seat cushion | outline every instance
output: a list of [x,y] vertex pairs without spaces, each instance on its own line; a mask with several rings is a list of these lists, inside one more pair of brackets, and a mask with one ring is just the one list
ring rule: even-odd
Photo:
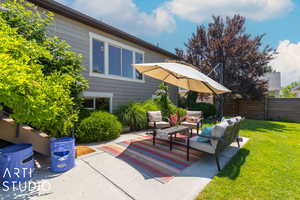
[[185,118],[186,122],[194,123],[197,123],[199,120],[199,118],[194,116],[186,116],[186,120]]
[[148,113],[148,118],[149,122],[158,122],[162,121],[162,115],[161,111],[150,111],[146,112]]
[[[168,122],[162,121],[158,121],[160,122],[155,122],[156,124],[156,128],[162,129],[160,128],[166,128],[170,127],[170,123]],[[149,127],[154,127],[154,122],[150,122],[148,123]]]
[[202,116],[202,111],[187,111],[187,116],[191,116],[199,118],[203,117]]
[[181,125],[193,128],[196,128],[197,127],[197,123],[195,123],[184,121],[185,122],[181,122]]
[[198,150],[213,154],[215,153],[215,149],[214,148],[210,143],[206,142],[198,142],[198,137],[200,136],[195,136],[191,138],[190,139],[190,147],[194,148]]

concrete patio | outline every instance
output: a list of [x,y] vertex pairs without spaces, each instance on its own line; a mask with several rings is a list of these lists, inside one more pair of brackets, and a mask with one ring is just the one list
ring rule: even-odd
[[[152,200],[156,199],[175,200],[193,199],[211,180],[217,173],[217,169],[214,157],[207,154],[205,154],[196,162],[182,171],[182,172],[167,183],[163,184],[151,177],[145,178],[148,175],[142,173],[127,163],[121,160],[116,158],[105,152],[95,148],[113,142],[118,142],[135,138],[146,134],[143,132],[137,132],[123,135],[116,140],[105,143],[97,143],[88,145],[98,151],[78,158],[75,168],[63,174],[56,174],[52,173],[47,169],[48,161],[44,160],[39,156],[36,157],[41,165],[35,172],[33,176],[32,182],[39,183],[42,187],[39,188],[21,187],[14,191],[4,191],[4,187],[0,189],[0,199],[27,199],[64,199],[77,200],[87,199],[91,200],[96,199],[122,200],[123,199]],[[220,161],[222,167],[235,155],[238,150],[236,143],[234,143],[221,154]],[[242,147],[248,140],[247,138],[243,138]]]

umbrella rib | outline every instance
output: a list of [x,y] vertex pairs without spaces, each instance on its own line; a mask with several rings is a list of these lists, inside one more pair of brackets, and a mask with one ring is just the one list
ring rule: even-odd
[[191,79],[187,79],[188,86],[189,90],[191,90],[190,86],[190,82],[188,81]]
[[175,75],[172,71],[165,69],[161,67],[158,67],[172,75],[177,79],[181,79],[186,78],[188,77],[179,77]]
[[168,74],[167,75],[163,80],[164,82],[171,74],[170,73]]
[[202,83],[210,90],[212,91],[214,95],[217,95],[213,89],[211,89],[211,88],[207,83],[203,81]]
[[160,68],[159,66],[156,66],[156,68],[147,70],[142,72],[142,73],[146,73]]

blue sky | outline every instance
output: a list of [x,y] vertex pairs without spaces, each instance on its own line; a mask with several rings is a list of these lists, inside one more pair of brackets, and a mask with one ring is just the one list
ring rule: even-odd
[[237,13],[247,17],[246,30],[254,35],[265,33],[266,35],[263,42],[278,50],[278,54],[271,64],[276,70],[282,72],[282,85],[286,85],[289,83],[300,79],[300,2],[296,0],[197,0],[101,0],[56,0],[66,5],[94,17],[154,44],[159,44],[159,46],[168,50],[174,53],[174,48],[184,48],[184,44],[198,25],[210,22],[212,15],[231,16]]
[[[257,21],[250,19],[247,20],[247,31],[255,35],[259,34],[266,33],[264,43],[270,45],[274,48],[278,47],[279,42],[283,40],[288,40],[295,43],[300,41],[300,1],[294,1],[294,8],[290,12],[274,18],[261,21]],[[186,20],[183,20],[177,17],[176,19],[177,23],[176,31],[171,34],[163,34],[158,37],[152,37],[150,36],[142,37],[153,43],[159,42],[162,47],[167,49],[173,51],[175,47],[182,47],[183,49],[183,44],[191,34],[191,33],[195,31],[197,25],[203,24],[207,24],[208,21],[198,23],[190,22]],[[136,5],[142,10],[146,12],[150,12],[157,7],[161,3],[165,0],[135,0]]]

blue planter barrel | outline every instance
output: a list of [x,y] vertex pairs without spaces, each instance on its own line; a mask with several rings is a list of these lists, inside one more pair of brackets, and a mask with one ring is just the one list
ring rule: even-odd
[[21,183],[30,180],[32,176],[32,174],[34,170],[33,149],[31,144],[18,144],[14,145],[10,145],[0,149],[0,183],[7,185],[11,185],[15,183]]
[[66,137],[62,138],[55,138],[51,139],[50,143],[51,159],[51,165],[50,170],[53,172],[63,172],[67,171],[71,169],[75,166],[75,139],[72,137]]

